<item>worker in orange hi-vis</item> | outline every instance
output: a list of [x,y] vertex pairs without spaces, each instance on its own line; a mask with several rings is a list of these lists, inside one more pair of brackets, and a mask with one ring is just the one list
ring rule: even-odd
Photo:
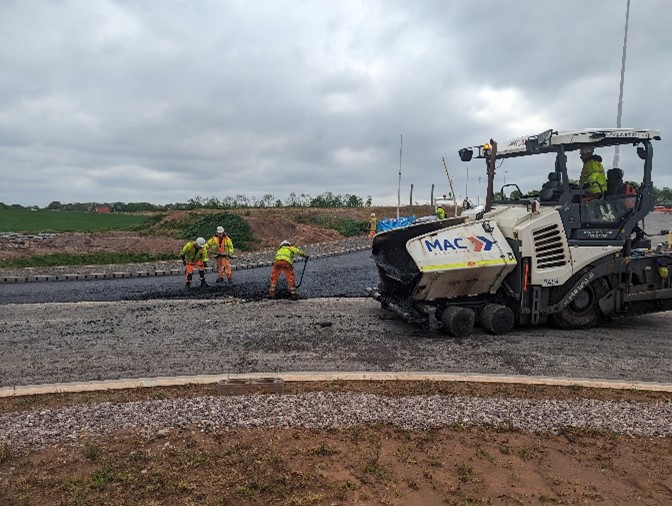
[[205,279],[205,266],[208,261],[206,241],[203,237],[199,237],[194,241],[190,241],[186,243],[181,252],[181,257],[183,264],[186,268],[186,274],[185,285],[188,289],[191,284],[194,267],[198,267],[199,274],[200,278],[201,286],[207,286]]
[[281,244],[279,249],[276,253],[271,273],[268,295],[268,299],[274,299],[276,295],[276,289],[280,275],[284,273],[288,286],[291,300],[298,300],[298,295],[296,289],[293,265],[294,256],[298,255],[303,257],[307,260],[310,256],[297,247],[292,245],[289,241],[285,240]]
[[232,283],[232,273],[230,259],[235,257],[233,254],[234,250],[232,241],[230,238],[225,232],[223,226],[218,226],[216,230],[216,235],[209,239],[207,243],[208,250],[214,252],[215,261],[218,275],[216,282],[219,283],[223,282],[225,274],[229,283]]
[[377,230],[377,225],[378,221],[376,216],[375,213],[371,213],[369,220],[369,232],[368,237],[372,239],[375,235]]

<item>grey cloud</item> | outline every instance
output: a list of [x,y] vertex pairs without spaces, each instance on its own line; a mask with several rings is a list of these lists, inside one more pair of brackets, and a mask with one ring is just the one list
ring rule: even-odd
[[[400,133],[404,135],[402,194],[414,183],[418,199],[427,200],[432,182],[440,194],[448,190],[441,157],[445,156],[461,194],[465,194],[466,168],[456,157],[457,149],[493,138],[500,140],[549,128],[559,129],[615,125],[626,2],[571,0],[553,3],[529,1],[514,2],[297,2],[204,2],[194,3],[136,2],[17,2],[0,4],[0,26],[4,35],[0,84],[0,201],[44,205],[52,200],[71,201],[183,201],[195,195],[274,194],[281,199],[291,192],[317,194],[323,191],[372,195],[375,203],[396,198]],[[666,102],[672,74],[666,63],[672,55],[672,39],[666,25],[672,6],[662,1],[632,2],[622,125],[661,128],[665,140],[672,127]],[[539,187],[549,168],[518,168],[511,162],[507,178],[518,179],[526,189]],[[655,184],[672,186],[672,176],[663,169],[672,159],[665,141],[657,144]],[[483,167],[470,164],[469,192],[472,196]],[[20,182],[8,175],[21,171]]]

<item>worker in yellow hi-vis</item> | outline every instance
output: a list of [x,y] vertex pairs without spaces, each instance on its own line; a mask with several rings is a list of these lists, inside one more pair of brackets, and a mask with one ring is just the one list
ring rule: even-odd
[[369,232],[368,237],[371,238],[376,234],[378,220],[375,214],[376,213],[371,213],[369,220]]

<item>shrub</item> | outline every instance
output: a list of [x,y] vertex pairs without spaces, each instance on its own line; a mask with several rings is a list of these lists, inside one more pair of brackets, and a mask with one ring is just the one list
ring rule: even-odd
[[312,214],[310,215],[303,215],[297,216],[296,221],[299,223],[313,225],[325,228],[330,228],[336,230],[345,237],[349,237],[357,235],[368,230],[368,221],[357,220],[325,214]]
[[206,240],[215,234],[216,227],[221,225],[232,240],[235,248],[244,251],[249,251],[254,240],[248,224],[244,219],[236,215],[224,212],[223,213],[207,215],[198,221],[182,229],[177,238],[192,240],[198,237],[204,237]]

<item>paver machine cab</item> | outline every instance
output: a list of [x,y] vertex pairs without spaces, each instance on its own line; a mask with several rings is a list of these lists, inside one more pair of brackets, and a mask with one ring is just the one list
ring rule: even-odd
[[[372,252],[380,277],[379,289],[369,289],[370,295],[409,322],[424,323],[457,337],[469,335],[476,321],[490,333],[502,334],[519,324],[537,325],[550,321],[563,329],[586,328],[615,315],[638,314],[672,309],[672,292],[668,270],[672,260],[672,253],[666,250],[651,251],[649,239],[638,224],[653,210],[652,177],[653,140],[661,140],[659,131],[639,129],[586,129],[573,131],[549,130],[537,135],[516,138],[501,146],[494,142],[460,149],[461,161],[485,160],[488,183],[485,209],[442,220],[429,221],[377,234],[373,239]],[[567,153],[589,146],[596,148],[617,145],[633,148],[643,164],[643,179],[639,185],[624,183],[622,169],[616,168],[607,171],[606,186],[598,189],[570,184],[567,168]],[[515,187],[511,198],[495,201],[493,187],[496,168],[504,159],[537,156],[546,153],[554,154],[554,168],[534,198],[522,197],[517,185],[505,185],[499,195],[505,194],[507,187]]]

